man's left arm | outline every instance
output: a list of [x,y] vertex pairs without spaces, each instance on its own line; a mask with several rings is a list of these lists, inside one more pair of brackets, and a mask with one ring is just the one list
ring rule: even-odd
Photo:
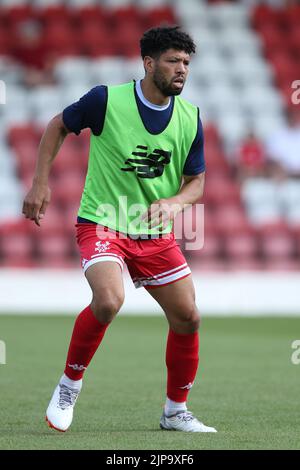
[[190,204],[194,204],[202,198],[204,191],[205,175],[205,171],[199,174],[190,176],[183,175],[183,183],[179,192],[179,193],[174,197],[178,199],[178,203],[184,206]]
[[196,135],[186,159],[183,171],[183,183],[178,193],[172,197],[167,199],[161,199],[153,202],[146,213],[142,218],[146,222],[148,219],[149,228],[154,228],[159,226],[163,222],[161,229],[167,228],[169,222],[173,222],[177,214],[182,211],[185,207],[195,203],[202,197],[204,189],[205,171],[204,146],[204,136],[202,123],[200,117],[198,119],[198,126]]
[[176,215],[187,207],[199,201],[203,195],[205,178],[205,172],[199,173],[201,174],[191,176],[183,175],[183,183],[178,193],[170,198],[157,200],[152,203],[147,212],[143,217],[144,220],[148,220],[149,228],[154,228],[159,226],[162,224],[162,229],[166,228],[169,223],[174,221]]

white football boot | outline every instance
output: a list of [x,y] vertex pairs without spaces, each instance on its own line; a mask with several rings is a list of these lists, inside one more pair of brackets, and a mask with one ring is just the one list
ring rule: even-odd
[[80,392],[79,390],[74,390],[62,384],[58,384],[54,391],[53,395],[46,412],[46,420],[49,427],[61,432],[64,432],[68,429],[72,422],[73,416],[73,409]]
[[185,411],[178,411],[177,413],[171,416],[166,416],[164,411],[162,415],[160,421],[160,425],[161,429],[188,432],[212,432],[214,433],[218,431],[215,428],[206,426],[201,422],[196,419],[191,412]]

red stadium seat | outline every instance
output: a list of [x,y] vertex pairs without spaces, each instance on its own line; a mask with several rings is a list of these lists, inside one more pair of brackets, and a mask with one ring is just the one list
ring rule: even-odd
[[59,53],[66,53],[69,51],[76,52],[78,47],[77,45],[78,37],[72,29],[64,24],[53,23],[45,30],[43,38],[43,46],[47,50],[52,52],[53,51]]
[[72,14],[74,19],[79,25],[81,24],[93,22],[97,22],[98,24],[105,23],[107,19],[107,15],[104,9],[99,5],[94,5],[90,5],[80,6],[75,9],[72,10]]
[[278,56],[286,56],[286,55],[290,56],[290,52],[292,52],[287,49],[287,45],[285,40],[281,45],[278,45],[275,49],[265,44],[264,47],[264,54],[267,60],[272,63],[274,57],[276,61],[276,58]]
[[282,82],[284,83],[280,85],[280,91],[282,96],[285,101],[286,106],[291,109],[291,111],[296,107],[292,101],[291,86],[291,80],[289,79],[288,81]]
[[290,29],[294,27],[299,28],[300,22],[300,5],[295,3],[290,5],[286,8],[280,11],[282,19],[283,19],[286,29]]
[[88,55],[92,57],[97,57],[115,55],[116,52],[115,39],[114,35],[108,29],[106,25],[102,24],[101,25],[96,22],[87,22],[82,25],[79,31],[80,39],[80,45],[82,53]]
[[55,180],[55,185],[53,185],[53,193],[55,200],[56,204],[65,207],[72,205],[73,206],[79,205],[83,189],[84,183],[84,178],[77,172],[68,172]]
[[[107,40],[109,32],[106,26],[101,24],[94,20],[95,21],[91,21],[83,23],[79,29],[80,39],[81,44],[85,47],[89,45],[89,44],[93,42],[98,43],[104,46],[108,42]],[[114,38],[109,38],[112,39],[114,43]]]
[[205,145],[207,145],[211,143],[217,145],[220,149],[221,147],[221,139],[217,128],[215,124],[211,123],[207,123],[204,127],[205,143]]
[[140,55],[140,51],[139,44],[137,41],[129,41],[131,42],[126,42],[121,45],[121,47],[118,47],[119,54],[129,59],[137,57]]
[[[30,234],[30,225],[28,221],[24,218],[19,218],[17,219],[6,219],[4,223],[3,221],[0,225],[0,240],[2,236],[3,237],[8,237],[11,235],[15,236],[16,234],[24,236]],[[1,241],[0,244],[1,246]]]
[[134,26],[135,25],[139,25],[141,20],[141,15],[139,9],[137,8],[133,5],[127,5],[129,6],[125,6],[116,8],[112,8],[109,10],[110,18],[111,23],[117,28],[125,24]]
[[47,234],[37,240],[37,244],[38,266],[45,268],[63,268],[61,269],[79,267],[78,256],[74,261],[73,248],[73,244],[70,240],[65,234],[60,234],[54,233],[52,234]]
[[205,204],[204,209],[204,231],[205,237],[208,235],[215,235],[219,233],[218,230],[217,222],[213,211],[210,210],[210,206]]
[[72,13],[70,9],[66,5],[60,4],[54,5],[49,5],[37,10],[39,19],[41,21],[47,26],[51,24],[63,23],[67,25],[72,23]]
[[240,258],[238,259],[231,259],[227,261],[227,267],[229,271],[234,272],[242,272],[240,271],[253,272],[261,271],[265,270],[265,263],[263,260],[259,260],[252,258]]
[[12,46],[11,35],[10,37],[9,30],[5,27],[3,27],[0,23],[0,54],[3,55],[7,55],[10,53]]
[[68,236],[70,240],[73,240],[73,244],[75,244],[75,225],[77,222],[77,217],[79,206],[79,204],[75,204],[73,203],[65,208],[64,214],[65,228],[65,232],[67,236]]
[[270,60],[275,72],[275,79],[277,84],[281,89],[285,99],[287,106],[291,107],[291,102],[287,86],[285,84],[289,83],[290,84],[300,72],[299,67],[295,58],[300,57],[300,40],[299,25],[297,21],[289,25],[286,16],[287,9],[279,12],[281,18],[279,22],[281,25],[286,26],[286,30],[274,25],[274,23],[264,24],[261,28],[261,35],[264,42],[266,56]]
[[20,176],[24,182],[28,177],[32,177],[36,163],[36,158],[38,146],[37,146],[36,142],[32,141],[26,140],[22,144],[21,142],[14,146],[14,150],[17,161],[17,168]]
[[[199,226],[197,230],[196,226],[193,229],[193,233],[197,233],[197,241],[195,236],[192,238],[188,237],[183,240],[182,246],[184,250],[188,250],[189,256],[192,259],[199,259],[203,260],[209,258],[219,258],[222,254],[222,239],[216,231],[206,229],[206,219],[205,222],[205,231],[203,235]],[[199,249],[196,245],[196,240],[199,247]],[[187,236],[187,232],[183,234]],[[187,246],[190,244],[192,246]]]
[[296,246],[299,246],[299,255],[300,253],[300,221],[295,222],[291,225],[289,226],[290,230],[294,237],[296,244]]
[[63,212],[55,207],[55,204],[52,198],[52,200],[46,211],[45,217],[41,222],[41,227],[36,226],[33,221],[27,221],[28,226],[32,236],[33,236],[35,241],[41,238],[50,236],[64,234],[65,230],[64,226],[65,224]]
[[195,251],[197,250],[192,250],[190,254],[192,258],[201,258],[201,260],[207,259],[216,258],[216,259],[220,257],[222,253],[222,241],[220,237],[218,235],[214,234],[206,234],[204,238],[204,245],[202,249]]
[[284,53],[280,53],[272,54],[270,57],[271,62],[276,74],[276,79],[278,83],[281,83],[282,81],[293,80],[297,71],[297,66],[288,52]]
[[33,249],[31,239],[28,235],[20,233],[10,233],[12,234],[5,235],[1,237],[1,250],[3,259],[5,266],[18,267],[16,266],[30,267],[33,253]]
[[288,30],[287,40],[288,48],[297,52],[300,50],[300,21],[299,24],[295,25],[297,26],[292,28]]
[[118,50],[115,45],[114,42],[110,41],[111,42],[102,43],[98,43],[90,42],[92,43],[87,43],[83,46],[81,50],[83,54],[88,56],[92,58],[109,57],[118,55]]
[[266,24],[276,24],[277,16],[276,18],[275,10],[270,6],[266,4],[261,4],[256,6],[257,7],[253,9],[252,19],[252,23],[255,28],[259,29]]
[[53,234],[54,235],[47,235],[39,239],[37,245],[37,249],[40,257],[48,259],[55,258],[64,258],[70,256],[70,245],[68,240],[65,236]]
[[25,141],[32,141],[37,143],[38,145],[38,142],[40,135],[38,131],[35,126],[31,123],[27,123],[29,124],[21,125],[15,125],[11,127],[8,131],[8,141],[10,145],[14,146],[18,143],[22,144]]
[[139,25],[132,24],[128,23],[130,24],[125,24],[121,25],[116,29],[114,37],[115,45],[119,55],[130,57],[134,57],[139,55],[140,51],[139,46],[139,40],[141,36],[141,30]]
[[287,236],[293,236],[293,232],[292,230],[284,220],[280,220],[276,222],[264,223],[260,225],[260,226],[256,228],[258,234],[262,237],[266,237],[270,235],[277,234],[281,234]]
[[297,256],[300,261],[300,224],[299,226],[294,229],[296,230],[293,230],[295,243],[296,256]]
[[54,270],[60,269],[64,270],[69,269],[80,269],[80,261],[71,257],[56,257],[52,258],[42,258],[36,261],[36,267],[40,268],[41,269],[56,269]]
[[243,234],[233,234],[225,238],[224,243],[225,252],[229,260],[240,260],[247,259],[245,260],[253,259],[257,256],[258,252],[258,243],[256,238],[254,235],[242,233]]
[[192,255],[189,259],[189,262],[192,268],[195,273],[208,272],[214,273],[219,272],[223,272],[227,270],[227,267],[226,262],[218,258],[204,259],[200,259],[200,257],[195,259],[194,259]]
[[264,44],[265,47],[269,49],[276,49],[277,47],[281,47],[282,43],[285,42],[285,36],[282,30],[279,28],[271,24],[266,24],[268,25],[264,25],[260,32],[260,34],[263,40]]
[[177,21],[174,13],[174,9],[170,6],[165,5],[167,6],[156,7],[146,11],[144,15],[144,20],[146,28],[149,28],[160,25],[164,23],[167,24],[177,24]]
[[275,234],[270,234],[266,236],[262,236],[260,241],[262,253],[266,258],[271,260],[282,259],[291,259],[295,251],[295,246],[293,238],[289,234],[277,233],[273,233]]
[[75,146],[70,140],[69,142],[69,135],[60,149],[57,155],[53,164],[53,174],[55,177],[64,175],[67,172],[81,172],[82,167],[83,165],[81,160],[86,161],[86,156],[84,156],[83,152],[80,146]]
[[300,262],[296,260],[288,259],[282,258],[284,259],[271,259],[266,261],[265,266],[265,270],[272,272],[299,272],[300,268]]
[[36,12],[32,7],[29,2],[25,2],[21,5],[13,5],[9,7],[2,7],[2,14],[6,21],[8,25],[12,26],[16,24],[17,23],[33,19],[36,17]]
[[230,168],[228,163],[225,157],[222,152],[216,144],[212,143],[207,143],[204,149],[206,164],[207,173],[211,175],[212,174],[223,173],[224,177],[229,176]]
[[32,269],[37,267],[36,262],[33,258],[21,258],[23,259],[17,258],[8,258],[1,261],[1,266],[2,268],[11,269]]
[[214,206],[229,204],[240,206],[241,202],[239,185],[233,181],[229,178],[220,173],[207,176],[206,181],[204,193],[204,203],[210,204]]
[[281,92],[285,97],[286,95],[287,90],[289,87],[289,94],[291,99],[291,78],[289,77],[277,77],[277,79],[276,81]]
[[247,218],[243,209],[236,205],[221,205],[215,212],[216,224],[219,232],[225,236],[241,233],[239,234],[251,232],[251,228]]

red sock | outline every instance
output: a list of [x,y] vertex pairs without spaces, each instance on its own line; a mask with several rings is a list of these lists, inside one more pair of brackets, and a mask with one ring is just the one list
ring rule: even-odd
[[187,396],[196,376],[199,360],[199,336],[198,332],[191,334],[178,334],[170,329],[167,342],[166,357],[166,362],[168,374],[167,383],[167,398],[176,402],[184,402],[187,400]]
[[80,380],[82,377],[85,370],[90,362],[102,340],[106,330],[109,324],[102,324],[97,320],[89,305],[80,313],[75,322],[69,349],[64,373],[72,380]]

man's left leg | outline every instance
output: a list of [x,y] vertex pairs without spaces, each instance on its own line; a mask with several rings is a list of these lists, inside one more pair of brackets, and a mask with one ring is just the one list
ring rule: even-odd
[[160,287],[147,289],[154,299],[160,304],[166,315],[169,325],[169,331],[166,350],[167,380],[167,395],[165,407],[160,424],[163,429],[170,429],[194,432],[217,432],[214,428],[208,427],[198,421],[187,409],[186,403],[188,395],[196,376],[199,360],[199,331],[200,318],[195,302],[195,292],[192,277],[188,276],[173,283]]

